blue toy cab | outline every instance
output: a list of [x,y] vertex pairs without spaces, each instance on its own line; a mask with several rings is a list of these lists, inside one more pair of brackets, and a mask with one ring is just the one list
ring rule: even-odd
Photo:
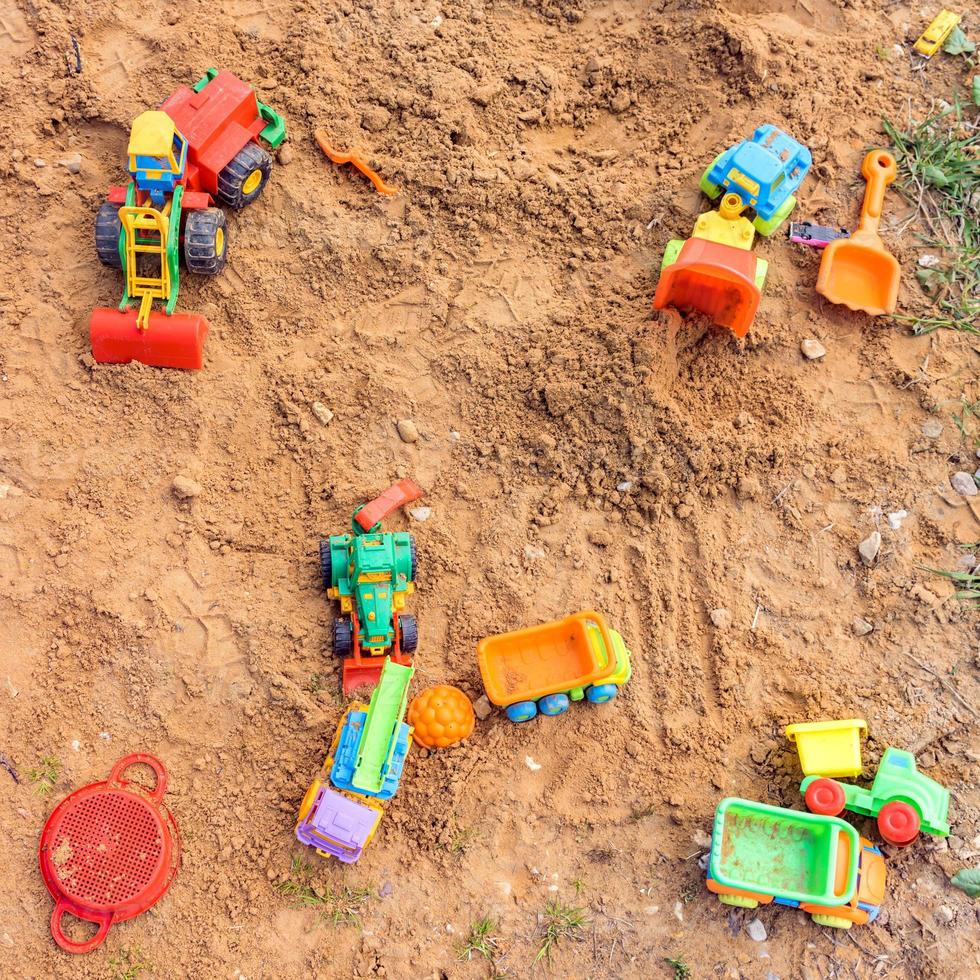
[[712,200],[729,193],[738,195],[744,206],[755,211],[753,225],[759,233],[765,236],[771,235],[789,217],[796,205],[795,193],[812,164],[812,155],[808,149],[772,124],[766,124],[756,129],[751,140],[745,140],[718,155],[701,178],[700,188]]

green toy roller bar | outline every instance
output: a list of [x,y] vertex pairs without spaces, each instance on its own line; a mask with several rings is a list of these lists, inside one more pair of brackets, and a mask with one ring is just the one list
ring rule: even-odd
[[715,816],[708,872],[720,885],[748,892],[775,895],[797,902],[837,907],[849,901],[857,888],[858,862],[852,859],[840,890],[835,889],[839,848],[844,844],[851,856],[860,853],[859,835],[851,825],[841,819],[781,808],[737,798],[726,798],[719,804]]

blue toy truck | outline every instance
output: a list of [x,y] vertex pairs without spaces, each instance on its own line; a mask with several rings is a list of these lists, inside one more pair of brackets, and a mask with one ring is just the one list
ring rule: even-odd
[[764,236],[772,235],[790,215],[796,206],[795,193],[812,164],[812,155],[808,149],[772,124],[765,124],[756,129],[751,140],[745,140],[718,155],[701,178],[700,188],[712,200],[724,194],[735,194],[741,199],[743,207],[754,209],[753,227]]

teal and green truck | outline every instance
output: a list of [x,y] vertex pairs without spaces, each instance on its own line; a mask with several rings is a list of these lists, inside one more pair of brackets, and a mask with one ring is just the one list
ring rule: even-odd
[[875,920],[885,895],[886,867],[881,851],[843,819],[777,807],[737,798],[722,799],[715,814],[706,886],[722,903],[748,909],[771,903],[804,910],[819,925],[843,929]]

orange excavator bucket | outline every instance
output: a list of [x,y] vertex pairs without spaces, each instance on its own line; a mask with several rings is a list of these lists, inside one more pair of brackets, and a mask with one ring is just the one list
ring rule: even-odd
[[663,269],[653,301],[654,309],[661,309],[670,306],[682,309],[694,309],[707,315],[717,324],[731,329],[739,339],[747,334],[760,302],[761,292],[755,281],[757,258],[754,252],[697,237],[686,240],[675,262]]
[[98,363],[127,363],[135,361],[154,367],[189,369],[200,369],[203,364],[203,349],[209,326],[205,316],[198,314],[181,314],[149,313],[147,329],[139,329],[137,309],[131,309],[124,312],[117,309],[95,308],[90,319],[90,337],[93,356]]

